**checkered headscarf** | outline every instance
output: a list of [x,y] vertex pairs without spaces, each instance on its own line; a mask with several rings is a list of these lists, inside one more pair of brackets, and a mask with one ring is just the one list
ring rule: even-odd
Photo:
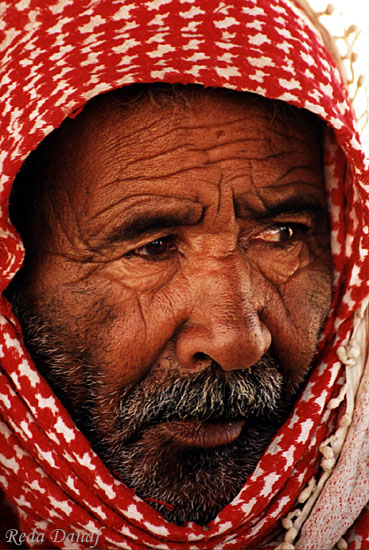
[[[7,206],[12,183],[26,156],[65,118],[97,94],[132,83],[167,82],[231,88],[278,99],[312,111],[327,122],[324,150],[326,183],[332,228],[332,250],[335,273],[332,310],[321,344],[321,359],[286,424],[280,429],[237,497],[204,529],[195,523],[177,526],[166,521],[108,471],[36,369],[22,343],[19,328],[4,297],[0,303],[0,485],[17,508],[24,533],[41,532],[50,540],[52,531],[59,528],[71,533],[89,535],[100,531],[100,548],[223,549],[264,547],[330,549],[338,542],[340,548],[369,549],[369,414],[369,368],[367,364],[367,306],[369,294],[369,178],[345,87],[331,56],[310,20],[292,0],[1,0],[0,5],[0,225],[1,291],[5,288],[22,263],[23,247],[9,222]],[[75,549],[91,546],[80,538]],[[66,541],[54,545],[71,548]]]

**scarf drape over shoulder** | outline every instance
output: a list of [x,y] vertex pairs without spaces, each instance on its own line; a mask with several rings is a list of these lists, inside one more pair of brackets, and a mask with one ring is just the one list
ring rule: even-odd
[[[1,268],[0,283],[2,292],[22,264],[23,247],[9,221],[7,207],[13,180],[27,156],[61,122],[98,94],[133,83],[167,82],[231,88],[281,100],[311,111],[326,121],[324,149],[325,178],[330,212],[332,253],[335,273],[332,310],[319,346],[320,360],[290,416],[274,438],[237,497],[205,529],[191,522],[181,527],[170,523],[111,474],[92,450],[46,382],[41,378],[23,345],[18,325],[5,298],[1,298],[0,373],[0,486],[17,509],[23,533],[44,533],[46,546],[89,548],[91,535],[99,533],[98,548],[221,549],[243,548],[320,549],[338,548],[369,549],[369,367],[367,362],[369,275],[369,177],[346,90],[332,56],[301,7],[289,0],[38,0],[3,0],[0,4],[0,254]],[[76,535],[74,539],[55,541],[56,528]]]

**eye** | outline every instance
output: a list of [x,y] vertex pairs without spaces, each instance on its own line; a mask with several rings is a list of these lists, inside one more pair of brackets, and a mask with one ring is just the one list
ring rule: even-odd
[[275,224],[267,228],[257,235],[252,238],[270,243],[280,244],[282,245],[291,243],[305,235],[309,229],[306,225],[298,223],[283,223],[279,224]]
[[175,236],[170,235],[168,236],[159,238],[149,242],[146,244],[129,252],[126,256],[129,257],[135,256],[150,260],[159,260],[168,259],[173,252],[176,251],[175,240]]

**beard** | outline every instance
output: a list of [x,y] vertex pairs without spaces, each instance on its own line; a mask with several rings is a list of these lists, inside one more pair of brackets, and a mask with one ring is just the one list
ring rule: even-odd
[[[36,365],[68,410],[77,426],[90,441],[94,450],[113,473],[171,522],[180,525],[189,521],[204,525],[213,519],[237,495],[278,429],[285,421],[301,386],[287,390],[287,385],[277,359],[271,350],[249,369],[225,372],[215,363],[200,373],[183,372],[176,359],[170,342],[161,356],[142,379],[129,387],[123,387],[110,393],[101,391],[105,381],[100,373],[104,367],[97,365],[90,350],[82,345],[72,345],[66,328],[44,320],[34,313],[33,305],[27,304],[23,293],[16,292],[10,300],[22,326],[26,345]],[[228,444],[206,448],[201,445],[184,445],[168,436],[165,423],[188,421],[194,431],[205,423],[220,424],[242,421],[242,430],[238,437]],[[158,376],[163,367],[162,363],[171,367],[166,376]],[[47,316],[52,319],[54,314],[50,311]]]
[[[268,353],[248,372],[225,373],[215,365],[203,372],[185,380],[173,377],[161,385],[150,374],[130,391],[125,391],[116,410],[115,430],[96,440],[94,445],[95,449],[110,469],[117,473],[128,486],[135,488],[137,494],[145,499],[169,521],[179,524],[191,521],[204,525],[213,519],[239,492],[248,477],[254,470],[261,456],[290,410],[291,401],[287,402],[284,390],[283,378],[272,355]],[[230,444],[208,448],[176,444],[168,438],[164,425],[168,422],[187,421],[200,428],[205,423],[217,424],[232,423],[240,420],[244,422],[240,435]],[[98,415],[92,415],[92,426],[99,422]]]

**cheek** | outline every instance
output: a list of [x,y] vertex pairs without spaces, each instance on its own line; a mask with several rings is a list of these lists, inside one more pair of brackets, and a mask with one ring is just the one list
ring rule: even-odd
[[[94,283],[93,293],[97,298],[97,311],[95,316],[91,316],[91,304],[84,303],[85,333],[86,345],[92,355],[95,368],[99,370],[99,378],[108,389],[128,387],[135,384],[145,376],[171,338],[176,329],[185,319],[188,300],[186,282],[182,277],[175,277],[166,287],[150,292],[139,291],[105,275],[99,277]],[[81,333],[77,329],[76,338]]]
[[153,260],[149,261],[146,259],[137,257],[125,258],[120,258],[116,261],[112,261],[110,265],[108,266],[104,275],[105,280],[114,283],[120,284],[123,280],[125,290],[135,291],[140,294],[145,293],[154,293],[158,292],[172,280],[181,267],[181,262],[178,255],[166,262]]
[[257,244],[250,248],[248,254],[248,258],[267,281],[268,280],[271,284],[279,286],[285,283],[300,269],[306,266],[308,259],[308,255],[305,248],[301,242],[296,242],[286,249],[272,248],[269,250],[265,250],[265,246],[258,246]]
[[315,354],[319,336],[325,320],[329,312],[331,300],[331,275],[329,267],[320,266],[320,269],[305,268],[297,270],[294,276],[289,279],[285,284],[275,289],[267,308],[263,311],[263,320],[272,334],[272,346],[281,364],[282,370],[291,387],[301,382],[309,368]]

